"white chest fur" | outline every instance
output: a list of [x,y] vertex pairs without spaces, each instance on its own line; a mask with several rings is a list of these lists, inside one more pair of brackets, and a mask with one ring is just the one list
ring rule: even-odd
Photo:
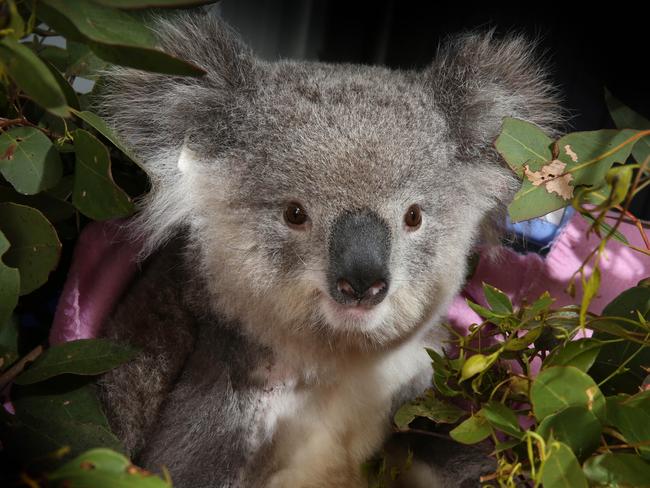
[[359,466],[380,447],[390,428],[389,414],[396,397],[410,384],[416,383],[416,388],[424,388],[430,377],[430,361],[420,340],[414,340],[371,360],[359,361],[339,373],[336,378],[328,378],[321,383],[307,385],[285,378],[267,390],[256,412],[255,423],[259,428],[256,442],[273,439],[275,461],[278,470],[269,483],[269,487],[285,487],[356,486],[360,483]]

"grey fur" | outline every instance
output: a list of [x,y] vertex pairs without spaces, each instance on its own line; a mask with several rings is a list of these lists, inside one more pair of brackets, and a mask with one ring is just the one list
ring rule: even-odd
[[[285,61],[270,63],[256,59],[222,22],[208,16],[187,14],[170,21],[158,20],[154,25],[164,49],[196,63],[208,72],[203,78],[179,78],[118,68],[110,73],[102,109],[115,131],[143,162],[154,185],[131,229],[147,242],[143,256],[159,250],[105,329],[108,336],[138,344],[145,350],[138,359],[103,377],[103,399],[113,426],[137,460],[154,469],[167,464],[177,487],[248,486],[291,486],[359,486],[358,461],[379,447],[388,429],[390,407],[424,387],[431,372],[410,363],[390,385],[389,402],[371,387],[366,414],[348,427],[322,427],[338,441],[317,463],[297,469],[291,462],[308,444],[309,423],[300,425],[298,412],[266,425],[276,406],[298,395],[304,407],[322,413],[324,424],[348,378],[379,370],[386,361],[414,343],[424,345],[429,330],[444,311],[464,280],[466,257],[493,217],[504,210],[518,186],[514,175],[500,163],[492,145],[504,116],[520,117],[550,130],[561,118],[553,94],[526,41],[517,35],[496,41],[492,33],[464,35],[449,42],[425,72],[395,71],[380,67]],[[390,231],[390,290],[370,321],[339,314],[328,301],[327,274],[332,225],[344,212],[369,210],[379,217]],[[302,203],[311,218],[308,231],[291,230],[282,220],[283,208],[293,200]],[[403,228],[403,214],[413,202],[422,206],[423,222],[415,232]],[[350,411],[364,411],[363,392],[352,392]],[[369,440],[354,440],[359,431]]]

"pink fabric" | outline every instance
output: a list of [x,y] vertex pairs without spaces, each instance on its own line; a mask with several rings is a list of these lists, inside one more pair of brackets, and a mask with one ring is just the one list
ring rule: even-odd
[[94,222],[86,226],[81,234],[74,252],[73,260],[55,315],[50,334],[50,341],[52,345],[72,340],[97,337],[102,324],[108,317],[137,271],[138,266],[135,258],[141,247],[139,243],[129,240],[120,220],[108,222]]
[[[90,223],[83,231],[76,248],[72,265],[56,313],[50,336],[51,344],[77,339],[96,337],[102,325],[113,309],[138,269],[135,257],[140,248],[140,243],[129,241],[120,222]],[[557,238],[546,258],[533,253],[522,255],[506,248],[499,260],[481,259],[475,274],[471,281],[453,302],[448,312],[448,322],[462,330],[481,320],[467,305],[464,298],[468,298],[486,306],[481,288],[484,281],[506,292],[517,306],[525,299],[530,302],[547,290],[557,299],[556,307],[576,302],[565,291],[568,281],[587,255],[600,242],[596,235],[584,236],[589,224],[579,215],[575,215]],[[606,254],[601,262],[602,282],[600,292],[592,302],[590,310],[598,314],[607,303],[624,290],[635,285],[640,280],[650,276],[650,258],[613,240],[607,246]],[[625,223],[618,229],[634,246],[643,247],[642,239],[635,227]],[[578,285],[577,296],[582,296]]]

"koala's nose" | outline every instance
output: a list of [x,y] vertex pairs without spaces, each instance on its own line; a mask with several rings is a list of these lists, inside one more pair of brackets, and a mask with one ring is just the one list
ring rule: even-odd
[[385,280],[380,278],[376,280],[363,277],[348,278],[340,278],[337,283],[337,290],[352,300],[364,300],[383,299],[383,296],[387,293],[388,286]]
[[389,286],[390,230],[386,223],[375,213],[369,210],[353,212],[345,212],[335,220],[330,236],[329,247],[329,263],[328,276],[331,297],[343,304],[362,303],[372,306],[382,301],[388,292]]

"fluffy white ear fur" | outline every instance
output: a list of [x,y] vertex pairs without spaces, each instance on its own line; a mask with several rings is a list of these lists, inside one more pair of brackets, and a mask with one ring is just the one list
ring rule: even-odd
[[187,140],[183,144],[178,158],[177,165],[179,170],[182,174],[187,175],[195,165],[197,163],[198,157],[196,153],[188,147]]

